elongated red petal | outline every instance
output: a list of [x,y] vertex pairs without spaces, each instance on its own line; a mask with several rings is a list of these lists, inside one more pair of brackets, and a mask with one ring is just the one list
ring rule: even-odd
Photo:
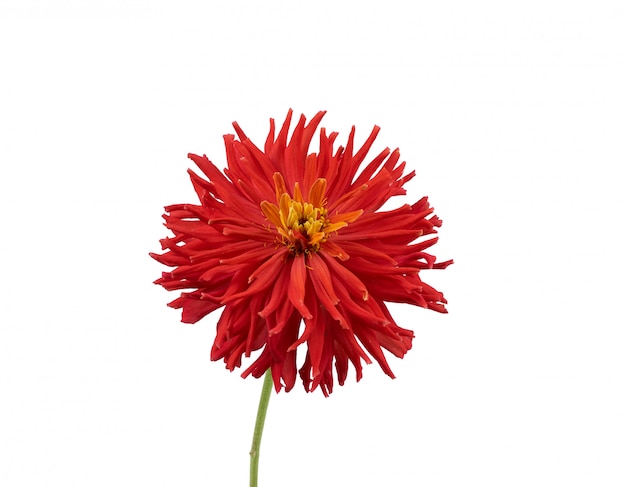
[[304,303],[306,278],[307,273],[305,265],[305,261],[304,257],[296,257],[291,260],[291,267],[290,284],[287,290],[287,295],[292,304],[301,314],[303,318],[308,319],[314,317]]

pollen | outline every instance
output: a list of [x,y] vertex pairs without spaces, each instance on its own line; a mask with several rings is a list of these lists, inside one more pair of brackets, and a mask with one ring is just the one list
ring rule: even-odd
[[303,196],[299,184],[295,183],[292,197],[287,191],[283,178],[280,173],[275,173],[274,178],[276,193],[276,205],[264,200],[261,204],[261,209],[265,216],[274,226],[278,234],[277,240],[288,247],[292,254],[297,255],[320,251],[321,247],[332,235],[362,214],[361,210],[330,217],[326,208],[327,203],[325,195],[327,181],[323,178],[318,178],[312,185],[309,191],[307,200]]

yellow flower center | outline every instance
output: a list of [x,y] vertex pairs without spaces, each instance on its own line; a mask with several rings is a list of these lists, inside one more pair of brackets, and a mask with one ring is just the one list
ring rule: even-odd
[[318,178],[311,187],[306,202],[303,197],[298,182],[294,185],[293,198],[288,193],[281,173],[274,173],[277,206],[265,200],[261,204],[261,208],[264,214],[275,227],[279,235],[278,240],[288,247],[293,254],[298,255],[302,253],[317,252],[322,244],[334,233],[356,219],[362,214],[362,210],[329,217],[326,207],[326,199],[324,195],[326,188],[326,179]]

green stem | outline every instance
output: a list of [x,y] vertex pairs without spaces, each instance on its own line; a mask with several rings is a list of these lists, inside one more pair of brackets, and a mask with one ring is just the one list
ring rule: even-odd
[[252,446],[250,452],[250,487],[257,487],[258,483],[258,467],[261,439],[266,415],[273,384],[271,369],[268,369],[264,376],[264,380],[260,399],[257,414],[253,437]]

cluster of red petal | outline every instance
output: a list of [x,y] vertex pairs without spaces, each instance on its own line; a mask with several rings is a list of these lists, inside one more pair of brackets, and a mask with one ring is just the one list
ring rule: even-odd
[[[168,290],[190,289],[168,305],[182,310],[182,321],[193,324],[211,312],[223,307],[210,357],[214,360],[223,359],[231,371],[254,351],[262,349],[259,356],[241,375],[259,377],[271,368],[276,390],[293,388],[297,376],[296,351],[306,344],[306,357],[298,372],[308,392],[319,387],[326,396],[333,391],[333,364],[341,386],[346,379],[350,362],[355,369],[357,381],[362,377],[362,362],[371,363],[371,355],[389,376],[394,377],[382,349],[402,358],[411,347],[413,332],[397,326],[384,302],[407,303],[445,313],[443,294],[420,280],[420,270],[447,267],[452,261],[438,263],[425,250],[437,241],[435,237],[417,241],[442,225],[425,198],[391,211],[377,211],[392,196],[405,194],[403,186],[414,174],[403,175],[405,163],[399,161],[399,151],[386,149],[361,167],[380,129],[376,126],[360,149],[354,151],[354,126],[345,148],[332,149],[337,134],[320,129],[319,153],[309,153],[309,145],[325,112],[318,113],[308,124],[302,115],[288,141],[292,111],[276,136],[273,119],[263,150],[253,144],[237,124],[233,124],[239,140],[233,135],[224,136],[228,166],[223,173],[205,156],[189,155],[208,179],[188,170],[201,204],[179,204],[166,207],[165,224],[174,235],[161,241],[164,254],[150,254],[159,262],[174,269],[155,281]],[[297,181],[305,196],[318,178],[327,179],[326,206],[329,216],[363,210],[362,215],[331,236],[318,251],[295,255],[277,239],[277,233],[260,209],[262,201],[276,202],[275,173],[280,173],[290,191]]]

